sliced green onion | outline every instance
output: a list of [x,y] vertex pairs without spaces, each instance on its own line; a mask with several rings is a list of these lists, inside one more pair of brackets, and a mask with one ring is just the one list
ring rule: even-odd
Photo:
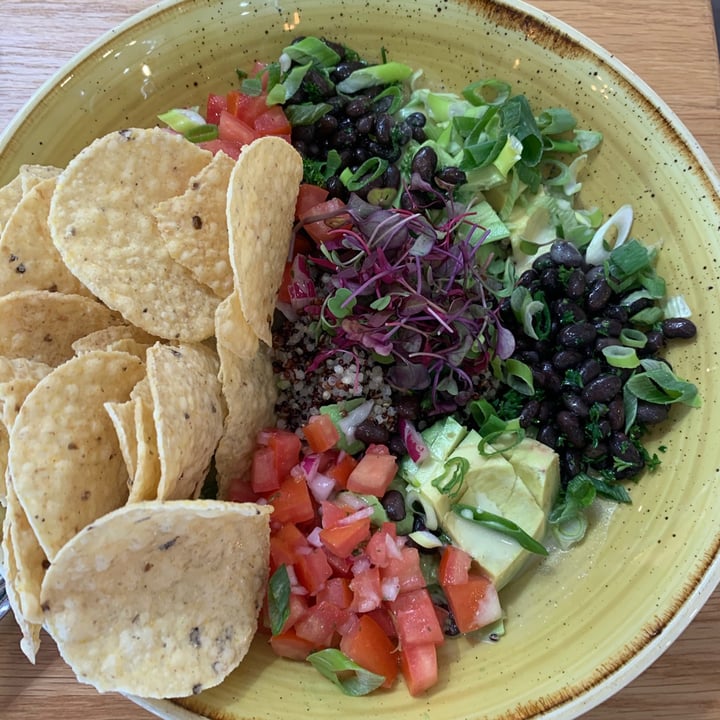
[[664,311],[665,318],[688,318],[692,316],[692,312],[683,295],[676,295],[667,299],[667,300],[663,309]]
[[282,564],[277,569],[270,578],[268,584],[268,608],[272,634],[276,635],[280,633],[290,614],[289,603],[291,590],[291,586],[288,573],[286,566]]
[[305,76],[312,66],[311,62],[303,65],[299,65],[292,68],[282,82],[279,82],[272,87],[267,96],[267,101],[268,106],[285,103],[288,100],[297,92],[301,85]]
[[463,487],[463,483],[470,466],[469,461],[463,457],[450,457],[444,464],[443,473],[431,480],[431,485],[436,488],[439,492],[452,498],[458,497]]
[[412,67],[396,62],[388,62],[383,64],[370,66],[353,71],[346,79],[337,84],[336,89],[343,93],[355,93],[368,87],[399,82],[406,80],[412,75]]
[[695,385],[678,377],[666,362],[647,358],[640,361],[645,371],[636,374],[629,378],[625,385],[625,390],[640,400],[661,404],[683,403],[691,407],[697,407],[701,406],[701,400]]
[[409,538],[422,547],[426,549],[435,549],[443,546],[443,542],[434,534],[426,530],[418,530],[420,531],[415,531],[408,534]]
[[451,506],[451,510],[464,519],[477,523],[508,536],[517,541],[524,549],[537,554],[547,556],[548,552],[545,547],[511,520],[466,504],[458,503]]
[[550,135],[555,135],[564,133],[574,129],[577,123],[575,118],[571,112],[564,108],[550,108],[541,112],[537,119],[538,126],[543,134]]
[[[633,210],[631,205],[623,205],[602,225],[598,228],[586,250],[586,261],[592,265],[599,265],[607,260],[613,247],[617,248],[627,240],[633,221]],[[617,233],[613,244],[606,237],[612,229]]]
[[525,430],[516,423],[510,420],[502,430],[498,430],[484,435],[478,444],[478,452],[484,456],[490,456],[504,453],[520,444],[525,437]]
[[328,648],[309,654],[307,659],[315,669],[336,685],[346,694],[352,696],[362,696],[368,694],[381,686],[385,681],[385,677],[371,672],[356,663],[338,649]]
[[240,89],[243,94],[252,97],[257,97],[261,95],[263,91],[262,80],[256,77],[254,78],[247,78],[241,81]]
[[308,36],[291,45],[284,48],[283,54],[288,56],[292,61],[302,65],[309,63],[322,67],[332,67],[338,64],[341,58],[333,49],[317,37],[312,36]]
[[653,306],[642,310],[630,317],[630,321],[635,324],[651,327],[662,320],[664,316],[662,309],[656,306]]
[[619,334],[619,338],[622,344],[631,348],[643,348],[647,343],[647,336],[640,330],[633,328],[623,328]]
[[348,190],[353,191],[360,189],[380,177],[387,169],[389,165],[388,161],[382,158],[376,157],[372,157],[367,160],[354,172],[349,168],[345,168],[341,174],[340,179]]
[[392,116],[400,110],[404,103],[404,95],[402,89],[396,84],[385,89],[373,98],[373,104],[377,104],[381,100],[389,96],[392,99],[390,107],[385,111]]
[[462,96],[473,106],[489,105],[498,106],[504,104],[510,96],[511,87],[508,83],[494,79],[486,79],[472,83],[462,90]]
[[603,138],[602,133],[595,131],[579,130],[575,130],[574,133],[575,140],[577,143],[581,152],[588,152],[594,149],[601,143]]
[[534,395],[534,387],[532,371],[527,364],[514,358],[510,358],[505,363],[505,382],[512,388],[522,395],[530,396]]
[[185,132],[186,139],[194,143],[207,142],[218,138],[218,126],[214,124],[203,124],[203,125],[192,128]]
[[605,357],[609,365],[619,368],[634,368],[639,367],[640,361],[634,348],[621,345],[613,345],[602,348],[602,353]]
[[632,276],[650,267],[650,255],[647,248],[634,238],[627,242],[614,248],[610,253],[609,260],[613,269],[619,273],[618,279],[622,280],[627,277]]
[[156,117],[177,132],[184,134],[192,129],[206,124],[205,118],[200,115],[197,108],[174,108]]

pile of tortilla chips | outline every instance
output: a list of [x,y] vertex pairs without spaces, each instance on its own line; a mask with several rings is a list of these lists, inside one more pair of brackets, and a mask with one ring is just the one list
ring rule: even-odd
[[[266,136],[245,148],[237,163],[222,153],[214,155],[170,132],[156,129],[126,129],[95,140],[64,168],[27,165],[0,192],[0,468],[0,501],[5,509],[2,534],[3,569],[12,609],[22,632],[21,648],[33,663],[44,626],[78,677],[98,688],[149,697],[183,697],[219,683],[244,657],[255,631],[267,573],[270,507],[224,501],[231,481],[247,472],[257,431],[272,421],[276,393],[269,356],[270,322],[288,251],[302,161],[289,142]],[[214,465],[219,499],[198,499]]]

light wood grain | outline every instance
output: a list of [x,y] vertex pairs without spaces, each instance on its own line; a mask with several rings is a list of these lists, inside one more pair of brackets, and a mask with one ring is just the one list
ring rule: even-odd
[[[536,0],[535,4],[592,37],[640,75],[676,111],[716,165],[720,167],[720,76],[709,0],[585,0]],[[146,0],[105,0],[91,4],[65,0],[0,0],[0,127],[4,127],[38,87],[82,47],[121,20],[152,4]],[[585,720],[716,720],[720,713],[720,593],[718,589],[686,631],[653,666],[621,692],[585,716]],[[118,695],[98,695],[92,688],[78,684],[46,636],[36,666],[29,665],[18,649],[19,634],[11,618],[0,621],[0,716],[6,720],[30,720],[60,717],[66,720],[149,720],[152,716]]]

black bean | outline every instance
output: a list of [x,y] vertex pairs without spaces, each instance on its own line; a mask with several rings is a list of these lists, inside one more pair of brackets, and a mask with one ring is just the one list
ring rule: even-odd
[[537,419],[540,424],[544,424],[548,422],[553,415],[555,411],[555,404],[553,400],[543,400],[540,404],[538,412]]
[[334,84],[327,79],[324,75],[315,68],[311,68],[305,75],[301,86],[311,100],[315,102],[323,101],[335,94],[335,89]]
[[551,392],[555,393],[560,391],[562,386],[562,378],[555,369],[550,361],[543,361],[540,365],[535,368],[531,368],[534,376],[537,369],[539,376],[537,382],[542,387]]
[[577,394],[569,392],[564,392],[561,397],[563,404],[568,411],[583,419],[589,417],[589,406]]
[[356,70],[366,66],[366,63],[359,61],[351,61],[349,62],[345,62],[339,63],[331,73],[331,78],[333,82],[338,83],[347,78],[350,74]]
[[542,271],[539,280],[541,287],[548,297],[556,297],[564,293],[564,287],[561,280],[559,271],[557,267],[549,267]]
[[410,126],[422,128],[426,125],[427,119],[423,113],[419,112],[413,112],[405,118],[406,121]]
[[369,114],[359,117],[355,124],[355,127],[358,133],[362,135],[367,135],[373,131],[375,124],[375,117]]
[[395,165],[390,165],[387,169],[384,174],[384,181],[383,186],[386,187],[398,188],[400,184],[401,180],[401,175],[399,170]]
[[519,423],[522,428],[528,428],[536,419],[540,413],[541,403],[536,399],[532,399],[526,403],[520,413],[518,419]]
[[365,96],[358,96],[349,101],[345,107],[345,112],[349,118],[359,118],[362,116],[366,115],[371,111],[372,105],[372,100]]
[[549,253],[542,253],[535,258],[532,264],[532,266],[536,271],[541,272],[547,269],[552,267],[556,267],[556,264]]
[[522,273],[520,277],[517,280],[516,285],[524,287],[529,288],[529,289],[538,284],[538,274],[536,270],[531,268]]
[[638,473],[644,466],[644,461],[638,449],[630,440],[625,433],[619,432],[615,432],[610,436],[609,443],[610,452],[614,460],[620,462],[622,467],[616,468],[615,472],[615,476],[619,479],[630,477]]
[[636,419],[645,424],[653,424],[661,422],[667,418],[669,410],[667,405],[638,400]]
[[347,148],[351,148],[356,144],[358,137],[357,133],[354,127],[340,127],[338,130],[329,140],[331,147],[335,149]]
[[607,417],[609,423],[612,430],[617,431],[622,429],[625,424],[625,414],[624,403],[622,397],[617,397],[609,402]]
[[389,432],[385,426],[371,419],[366,419],[355,428],[355,438],[360,441],[367,444],[386,444],[389,439]]
[[400,457],[407,454],[407,449],[403,441],[402,437],[398,434],[391,434],[387,444],[389,450],[391,454],[397,457]]
[[623,325],[620,321],[614,318],[598,318],[593,322],[599,335],[607,337],[609,336],[617,338],[622,331]]
[[394,123],[390,115],[384,113],[376,116],[375,127],[375,134],[378,142],[382,145],[390,145],[392,142],[392,130]]
[[404,121],[400,121],[395,125],[393,134],[395,142],[401,146],[405,146],[412,139],[413,133],[413,128]]
[[576,366],[584,359],[584,355],[579,351],[571,349],[563,349],[553,354],[552,361],[553,365],[559,370],[563,371]]
[[292,137],[293,143],[300,141],[307,143],[313,142],[315,139],[316,128],[312,125],[299,125],[292,128]]
[[564,326],[558,334],[558,342],[566,347],[578,348],[585,347],[591,344],[595,341],[597,334],[595,327],[590,322],[580,322]]
[[566,282],[566,292],[568,297],[572,299],[578,299],[583,297],[586,287],[586,281],[585,274],[578,268],[574,268],[569,275]]
[[322,36],[322,42],[332,49],[339,57],[342,62],[346,55],[346,50],[345,46],[340,43],[330,40]]
[[438,160],[436,152],[430,146],[423,146],[414,156],[411,165],[411,172],[418,173],[423,180],[430,182],[434,176]]
[[540,361],[540,355],[537,350],[531,349],[523,349],[515,354],[515,357],[519,360],[530,366],[538,364]]
[[[393,100],[390,96],[384,96],[375,102],[374,107],[376,113],[386,113],[390,108],[392,104]],[[373,88],[369,88],[366,92],[371,92]]]
[[599,353],[605,348],[618,345],[621,343],[617,337],[601,337],[596,340],[594,347],[596,352]]
[[467,178],[465,172],[459,168],[452,166],[450,166],[443,169],[436,175],[435,179],[438,185],[446,187],[448,189],[465,183]]
[[401,147],[390,144],[392,145],[383,145],[377,142],[371,141],[367,143],[367,148],[372,155],[388,160],[388,162],[393,163],[399,159],[402,152]]
[[629,320],[629,314],[627,308],[622,305],[609,305],[604,309],[603,313],[606,317],[618,319],[620,322],[625,323]]
[[585,321],[587,317],[585,312],[580,305],[566,298],[561,298],[551,303],[551,315],[559,320],[562,324]]
[[586,385],[596,378],[600,373],[602,369],[601,363],[593,358],[590,358],[582,363],[578,370],[582,384]]
[[572,478],[582,472],[583,468],[582,463],[583,458],[582,453],[579,449],[567,449],[562,452],[560,459],[562,468],[562,476],[569,478]]
[[584,457],[589,461],[594,463],[605,459],[609,451],[607,443],[600,441],[587,445],[584,451]]
[[665,336],[660,330],[651,330],[646,333],[647,341],[645,345],[637,350],[638,354],[644,356],[652,355],[660,351],[665,346]]
[[629,317],[631,317],[637,313],[653,306],[654,302],[651,298],[641,297],[631,302],[627,307]]
[[329,177],[326,183],[326,188],[328,191],[330,196],[339,198],[343,200],[347,200],[349,196],[349,192],[344,184],[337,175]]
[[594,283],[598,280],[605,277],[604,269],[603,265],[596,265],[590,267],[585,274],[588,285],[592,285]]
[[669,339],[688,339],[693,338],[696,334],[696,327],[692,321],[687,318],[678,317],[680,318],[669,318],[662,321],[661,326],[662,332],[665,337]]
[[381,503],[391,521],[396,522],[402,521],[406,515],[406,509],[403,494],[396,490],[390,490],[381,498]]
[[557,429],[549,424],[540,428],[537,435],[537,440],[547,446],[556,449],[558,445],[559,438]]
[[424,129],[419,127],[412,127],[412,139],[419,143],[423,143],[426,139],[426,134]]
[[326,114],[316,122],[315,126],[318,136],[323,137],[329,137],[338,129],[338,121],[336,117],[330,114]]
[[598,403],[610,403],[622,389],[622,379],[617,375],[610,373],[602,373],[583,387],[581,395],[584,401],[589,404]]
[[550,254],[551,258],[557,263],[569,267],[573,267],[577,268],[582,267],[584,260],[583,255],[573,243],[565,240],[556,240],[551,244]]
[[558,428],[572,445],[579,448],[584,447],[586,443],[584,431],[580,425],[579,418],[573,413],[566,410],[562,410],[556,414],[556,421]]
[[603,309],[611,299],[613,291],[603,276],[593,281],[589,287],[586,302],[586,306],[590,312],[597,312]]

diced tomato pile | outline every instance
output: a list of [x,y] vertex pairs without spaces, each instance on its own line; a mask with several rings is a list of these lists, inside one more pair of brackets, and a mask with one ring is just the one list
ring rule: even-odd
[[[250,482],[243,478],[233,485],[230,499],[272,503],[270,576],[284,567],[291,584],[286,619],[269,640],[274,652],[283,657],[304,661],[312,652],[335,647],[361,667],[385,678],[382,687],[391,688],[401,672],[411,695],[418,695],[434,685],[438,678],[438,646],[444,642],[443,621],[448,612],[434,604],[422,571],[418,549],[397,533],[393,522],[373,523],[374,506],[362,495],[382,498],[396,473],[396,460],[384,445],[370,445],[358,460],[336,448],[338,429],[327,415],[314,416],[303,429],[305,442],[289,431],[270,429],[260,433],[254,454]],[[470,632],[499,619],[502,613],[493,583],[472,568],[471,556],[455,546],[444,547],[437,577],[461,632]],[[264,611],[265,625],[270,632],[270,610],[267,602]]]
[[[238,90],[232,90],[223,95],[209,93],[205,115],[206,123],[218,126],[218,138],[200,143],[201,146],[213,152],[221,150],[236,160],[239,156],[242,147],[260,137],[271,135],[283,137],[289,142],[291,137],[291,125],[280,105],[267,106],[267,89],[263,87],[263,91],[256,95],[245,94]],[[261,75],[266,85],[267,76],[261,74],[264,66],[258,65],[253,72]]]

